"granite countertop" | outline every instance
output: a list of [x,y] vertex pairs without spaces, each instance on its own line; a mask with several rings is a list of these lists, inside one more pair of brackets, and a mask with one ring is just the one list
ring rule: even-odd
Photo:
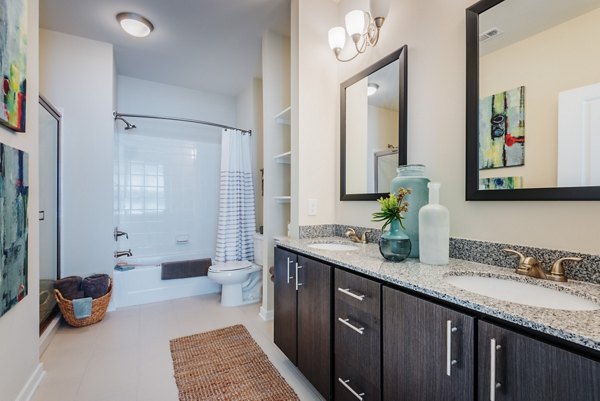
[[[569,311],[530,306],[499,300],[460,289],[444,280],[448,275],[476,275],[508,279],[535,284],[580,296],[600,304],[600,285],[571,280],[566,283],[535,279],[516,274],[515,270],[451,258],[448,266],[434,266],[422,264],[416,259],[410,259],[397,263],[385,261],[379,252],[378,244],[355,244],[341,237],[327,237],[304,239],[294,239],[279,237],[274,239],[277,245],[372,277],[476,311],[575,343],[595,350],[600,351],[600,310],[590,311]],[[352,243],[360,248],[352,251],[330,251],[307,247],[310,243]]]

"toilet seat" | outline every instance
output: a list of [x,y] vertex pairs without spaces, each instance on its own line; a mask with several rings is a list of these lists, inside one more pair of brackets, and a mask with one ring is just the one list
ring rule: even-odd
[[248,269],[252,267],[252,263],[248,261],[229,261],[231,262],[218,263],[213,265],[208,268],[209,272],[218,273],[230,272],[235,271],[244,270]]

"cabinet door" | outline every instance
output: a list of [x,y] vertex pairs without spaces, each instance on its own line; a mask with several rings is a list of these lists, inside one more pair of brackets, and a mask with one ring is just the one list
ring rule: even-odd
[[[486,322],[478,321],[479,382],[478,401],[583,401],[600,400],[600,363],[562,349]],[[493,379],[496,384],[492,391],[491,384]],[[491,348],[495,345],[494,352]]]
[[325,399],[331,399],[331,282],[332,268],[325,264],[298,255],[299,272],[298,293],[298,352],[297,365],[299,369]]
[[391,401],[469,401],[474,399],[474,318],[430,302],[423,300],[388,287],[383,287],[383,399]]
[[296,267],[297,255],[291,252],[279,248],[275,248],[274,263],[274,342],[295,365],[297,362],[297,302],[296,279]]

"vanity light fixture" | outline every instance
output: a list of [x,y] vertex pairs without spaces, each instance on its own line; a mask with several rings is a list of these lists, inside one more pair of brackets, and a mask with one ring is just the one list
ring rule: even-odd
[[152,23],[147,19],[141,15],[136,13],[130,12],[122,12],[118,14],[117,13],[116,18],[125,32],[135,37],[146,37],[153,31],[154,27]]
[[[329,30],[328,35],[329,46],[334,52],[337,60],[344,62],[352,60],[360,54],[364,53],[369,46],[373,47],[377,45],[379,37],[380,30],[385,20],[389,6],[390,0],[370,0],[372,12],[364,11],[359,9],[353,10],[346,14],[345,19],[345,28],[340,26],[334,27]],[[340,54],[346,43],[346,33],[350,36],[354,44],[356,52],[351,58],[344,59],[340,58]]]
[[379,85],[375,83],[369,83],[367,87],[367,96],[371,96],[376,93],[379,88]]

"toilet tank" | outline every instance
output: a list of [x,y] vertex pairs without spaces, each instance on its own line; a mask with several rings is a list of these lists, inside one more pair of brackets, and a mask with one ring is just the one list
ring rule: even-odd
[[254,237],[254,263],[258,265],[263,266],[263,235],[255,232]]

